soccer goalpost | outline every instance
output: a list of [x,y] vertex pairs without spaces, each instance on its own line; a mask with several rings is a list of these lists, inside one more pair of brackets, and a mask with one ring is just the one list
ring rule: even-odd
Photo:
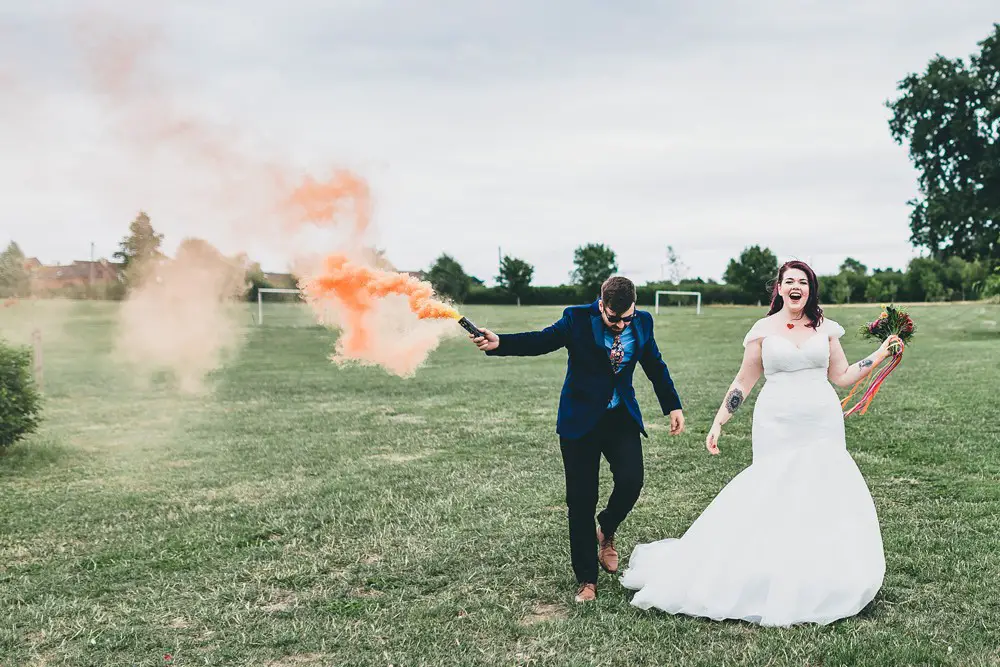
[[702,298],[700,292],[690,291],[680,291],[658,290],[655,294],[655,313],[659,315],[660,305],[660,295],[674,295],[697,296],[696,311],[697,316],[701,314],[701,304]]
[[257,292],[258,310],[257,324],[260,325],[263,320],[263,293],[299,294],[301,293],[302,289],[290,288],[258,288]]

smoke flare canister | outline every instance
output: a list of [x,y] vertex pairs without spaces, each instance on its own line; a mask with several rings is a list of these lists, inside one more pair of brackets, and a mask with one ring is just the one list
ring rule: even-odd
[[470,320],[463,316],[457,322],[467,331],[475,337],[484,337],[485,335],[482,331],[477,328]]

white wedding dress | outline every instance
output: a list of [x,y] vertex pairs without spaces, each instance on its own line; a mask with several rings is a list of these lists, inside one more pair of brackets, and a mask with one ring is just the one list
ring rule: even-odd
[[845,329],[828,319],[799,346],[773,329],[775,323],[762,319],[753,326],[743,343],[762,337],[762,360],[766,380],[754,407],[752,431],[752,462],[719,493],[681,538],[637,545],[620,580],[625,587],[638,590],[631,603],[637,607],[715,619],[739,619],[766,626],[787,626],[799,623],[825,624],[857,614],[872,600],[882,585],[886,566],[877,512],[865,481],[846,448],[844,418],[838,396],[827,378],[830,336],[842,337]]

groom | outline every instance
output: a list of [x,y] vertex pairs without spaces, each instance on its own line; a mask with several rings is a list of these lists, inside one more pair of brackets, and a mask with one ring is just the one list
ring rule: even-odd
[[[636,503],[643,483],[643,465],[640,435],[647,436],[631,380],[638,362],[651,382],[664,415],[669,415],[671,436],[684,431],[684,418],[679,397],[655,341],[651,314],[635,309],[636,289],[628,278],[613,276],[602,285],[600,298],[593,304],[566,308],[561,319],[542,331],[498,335],[483,328],[483,336],[472,339],[489,356],[538,356],[566,347],[568,352],[568,365],[559,405],[557,425],[565,473],[572,564],[578,583],[576,602],[595,600],[598,565],[613,575],[618,569],[618,555],[613,541],[617,529]],[[598,499],[601,454],[607,459],[615,482],[606,508],[598,515],[596,533],[594,520]]]

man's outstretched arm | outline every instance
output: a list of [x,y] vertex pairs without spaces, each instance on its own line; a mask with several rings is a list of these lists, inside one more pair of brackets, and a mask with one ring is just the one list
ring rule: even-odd
[[560,320],[540,331],[498,335],[487,329],[481,328],[485,337],[470,337],[480,349],[490,356],[537,356],[547,354],[567,345],[570,331],[569,315],[567,309]]

